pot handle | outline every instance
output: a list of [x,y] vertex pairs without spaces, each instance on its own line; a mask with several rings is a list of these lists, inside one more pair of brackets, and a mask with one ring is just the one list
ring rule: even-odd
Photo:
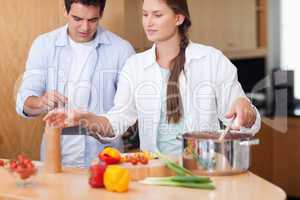
[[259,143],[259,139],[254,139],[252,140],[246,141],[242,141],[241,140],[240,145],[248,145],[246,146],[254,145],[258,145]]
[[183,141],[183,134],[179,133],[176,137],[176,141],[177,140]]

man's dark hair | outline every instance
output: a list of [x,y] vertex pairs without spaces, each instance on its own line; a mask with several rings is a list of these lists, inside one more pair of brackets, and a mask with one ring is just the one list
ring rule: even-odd
[[72,3],[79,3],[83,5],[90,6],[90,5],[98,7],[99,5],[100,9],[100,16],[104,15],[103,14],[104,8],[105,8],[106,0],[64,0],[65,4],[65,7],[68,14],[71,8]]

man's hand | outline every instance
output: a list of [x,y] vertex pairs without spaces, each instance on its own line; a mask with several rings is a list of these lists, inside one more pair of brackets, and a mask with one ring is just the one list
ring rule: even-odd
[[250,102],[245,98],[239,98],[235,100],[230,110],[226,115],[225,117],[229,119],[234,117],[235,115],[236,117],[236,124],[235,122],[232,128],[233,129],[239,130],[241,127],[250,128],[251,128],[255,122],[256,118],[256,111],[252,106]]
[[40,97],[39,102],[40,103],[39,105],[40,109],[47,110],[51,110],[55,108],[62,107],[67,103],[68,98],[62,95],[56,91],[48,91],[50,92],[46,92]]
[[27,115],[31,116],[35,116],[52,109],[60,107],[63,107],[68,101],[67,97],[66,97],[62,95],[56,91],[52,90],[54,91],[45,92],[42,96],[39,97],[33,96],[27,98],[24,105],[24,111]]

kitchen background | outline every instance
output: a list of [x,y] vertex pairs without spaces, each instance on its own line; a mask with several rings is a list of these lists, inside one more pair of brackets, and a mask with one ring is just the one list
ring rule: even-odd
[[[222,50],[232,61],[238,69],[239,79],[244,89],[263,115],[262,129],[257,136],[261,143],[253,148],[253,157],[251,171],[279,186],[285,190],[289,196],[300,198],[300,144],[300,118],[298,118],[297,100],[300,96],[299,92],[300,84],[297,78],[299,63],[296,54],[300,32],[295,27],[297,23],[292,19],[298,19],[292,15],[298,15],[299,1],[295,0],[188,0],[192,17],[193,26],[190,35],[193,41],[211,45]],[[63,16],[64,7],[62,0],[31,0],[21,1],[1,0],[0,17],[0,42],[1,46],[0,63],[0,79],[1,83],[0,92],[0,158],[11,158],[20,153],[25,153],[34,159],[39,159],[39,149],[43,124],[40,118],[26,121],[15,114],[15,95],[24,70],[25,63],[30,46],[34,38],[41,33],[50,31],[65,23]],[[140,21],[141,17],[141,0],[108,0],[104,15],[100,24],[131,42],[137,51],[142,51],[152,46],[145,37]],[[128,149],[136,147],[137,139],[129,136],[125,140],[128,144]]]

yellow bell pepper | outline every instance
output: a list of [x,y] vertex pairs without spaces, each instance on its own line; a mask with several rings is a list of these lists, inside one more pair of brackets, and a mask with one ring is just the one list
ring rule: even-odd
[[111,165],[107,167],[105,172],[104,175],[104,185],[107,190],[114,192],[124,192],[128,190],[128,188],[130,180],[130,176],[128,170],[116,165]]
[[100,160],[104,161],[105,163],[109,165],[112,164],[118,164],[121,160],[121,156],[120,152],[116,149],[111,147],[107,147],[105,148],[100,152],[98,156]]

